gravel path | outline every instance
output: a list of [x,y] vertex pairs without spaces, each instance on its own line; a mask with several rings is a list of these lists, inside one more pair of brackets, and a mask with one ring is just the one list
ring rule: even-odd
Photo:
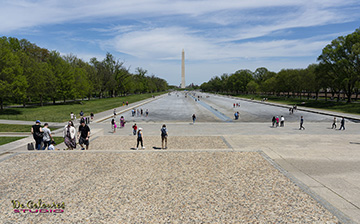
[[[265,160],[258,152],[173,152],[169,151],[139,152],[76,152],[25,153],[17,155],[0,163],[1,174],[0,179],[0,212],[1,223],[167,223],[304,223],[337,223],[337,219]],[[46,203],[65,202],[65,212],[61,214],[50,214],[14,213],[11,201],[16,199],[25,204],[30,200],[42,199]]]

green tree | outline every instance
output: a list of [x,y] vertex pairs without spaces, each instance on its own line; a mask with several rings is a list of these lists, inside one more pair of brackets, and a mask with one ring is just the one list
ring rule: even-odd
[[[346,92],[347,98],[347,102],[351,102],[351,96],[353,92],[356,82],[359,81],[359,68],[360,64],[359,60],[360,54],[359,50],[360,38],[360,29],[357,29],[355,32],[346,36],[341,36],[334,40],[322,50],[322,54],[317,58],[320,62],[321,67],[326,70],[327,76],[333,80],[333,81],[338,83],[339,87],[338,91],[342,90]],[[335,88],[338,86],[332,83]]]
[[246,89],[248,89],[246,90],[252,93],[256,93],[258,91],[259,87],[259,85],[254,81],[256,80],[251,80],[247,85]]
[[0,40],[0,98],[1,110],[5,109],[4,108],[4,100],[11,97],[18,97],[25,98],[25,90],[27,86],[26,78],[23,75],[23,71],[19,57],[14,53],[10,43],[6,37],[2,37]]
[[254,78],[257,84],[259,85],[264,82],[267,78],[269,72],[267,68],[263,67],[259,67],[261,68],[257,68],[254,73]]
[[239,70],[237,71],[229,77],[229,80],[232,91],[234,91],[237,93],[241,92],[246,93],[248,92],[247,87],[248,83],[253,80],[254,80],[253,75],[253,73],[249,70]]

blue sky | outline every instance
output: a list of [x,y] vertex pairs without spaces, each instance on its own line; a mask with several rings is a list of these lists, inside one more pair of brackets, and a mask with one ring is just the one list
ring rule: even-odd
[[360,27],[360,1],[354,0],[206,0],[101,0],[0,0],[0,36],[8,36],[27,39],[41,47],[58,51],[63,55],[74,54],[86,61],[93,57],[102,60],[109,51],[134,73],[137,66],[147,70],[149,75],[153,74],[166,80],[170,84],[179,85],[181,81],[181,50],[185,49],[186,65],[186,83],[200,84],[207,81],[212,77],[226,73],[230,74],[241,69],[249,69],[253,71],[257,68],[264,67],[276,72],[284,68],[306,68],[309,64],[316,63],[322,49],[334,39],[353,32]]

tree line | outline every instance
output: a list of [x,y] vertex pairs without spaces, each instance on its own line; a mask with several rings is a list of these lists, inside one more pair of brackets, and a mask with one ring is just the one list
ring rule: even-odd
[[50,51],[34,44],[25,39],[19,39],[11,37],[0,37],[0,93],[1,109],[2,111],[5,103],[19,103],[25,105],[31,102],[39,102],[42,106],[46,101],[51,101],[55,104],[56,100],[61,100],[65,102],[67,100],[88,97],[89,100],[92,96],[99,97],[113,97],[121,95],[164,91],[168,89],[168,83],[164,80],[153,75],[147,76],[147,70],[140,68],[136,68],[135,74],[130,73],[128,68],[111,54],[107,53],[105,58],[101,61],[92,57],[88,63],[71,54],[62,57],[58,51]]
[[360,87],[360,29],[357,30],[349,35],[339,37],[334,40],[323,49],[321,54],[318,58],[318,64],[312,64],[304,69],[284,69],[278,72],[272,72],[263,67],[257,69],[253,72],[249,70],[239,70],[232,74],[225,74],[211,78],[208,82],[203,83],[200,87],[203,91],[217,92],[233,94],[248,93],[257,93],[293,96],[302,96],[307,95],[308,99],[313,93],[317,100],[320,92],[325,94],[326,100],[328,92],[339,100],[341,93],[345,94],[348,102],[352,101],[354,95],[358,98]]

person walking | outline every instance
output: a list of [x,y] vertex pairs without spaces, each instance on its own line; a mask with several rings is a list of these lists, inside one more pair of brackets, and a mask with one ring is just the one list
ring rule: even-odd
[[86,122],[82,122],[80,126],[79,125],[78,134],[79,143],[81,147],[81,150],[83,150],[85,149],[83,145],[87,146],[86,147],[86,150],[88,150],[89,146],[90,130],[89,126],[84,123]]
[[274,127],[276,122],[276,120],[275,116],[273,116],[272,121],[272,127]]
[[345,118],[343,117],[342,116],[341,125],[339,129],[339,130],[343,130],[341,129],[345,130]]
[[305,127],[303,126],[304,120],[302,115],[300,121],[300,126],[299,130],[300,130],[304,129],[305,131]]
[[332,129],[334,129],[335,128],[336,130],[336,118],[335,116],[333,120]]
[[114,108],[113,111],[113,116],[116,117],[116,108]]
[[276,127],[280,126],[279,125],[279,121],[280,121],[278,116],[276,116]]
[[72,111],[70,114],[70,119],[73,120],[74,120],[74,113]]
[[162,145],[162,149],[167,149],[167,142],[168,132],[165,124],[164,123],[161,129],[161,133]]
[[76,130],[72,121],[70,120],[66,126],[65,127],[63,132],[64,142],[68,149],[73,150],[75,147],[76,149]]
[[51,130],[48,127],[48,123],[45,123],[43,129],[43,142],[44,144],[42,150],[45,150],[48,146],[48,151],[49,149],[50,144],[53,139],[51,134]]
[[92,121],[94,117],[94,113],[92,112],[91,111],[90,118],[91,116],[91,121]]
[[113,120],[112,118],[111,122],[111,126],[113,127],[111,127],[114,134],[116,131],[117,126],[114,118]]
[[146,149],[145,148],[143,145],[143,135],[142,128],[139,128],[138,132],[137,133],[137,145],[136,150],[138,150],[139,144],[140,142],[141,144],[142,149]]
[[125,121],[124,117],[122,116],[121,115],[120,122],[120,128],[124,128],[126,122]]
[[133,130],[133,135],[136,135],[137,130],[137,126],[136,123],[132,126]]
[[41,149],[41,145],[43,138],[43,129],[42,129],[40,124],[41,124],[40,120],[36,120],[35,125],[34,124],[31,128],[31,132],[33,135],[33,137],[35,141],[35,146],[36,150],[40,150]]
[[195,123],[196,119],[196,115],[194,114],[192,115],[193,125]]
[[284,123],[285,119],[282,115],[280,118],[280,127],[284,127]]

